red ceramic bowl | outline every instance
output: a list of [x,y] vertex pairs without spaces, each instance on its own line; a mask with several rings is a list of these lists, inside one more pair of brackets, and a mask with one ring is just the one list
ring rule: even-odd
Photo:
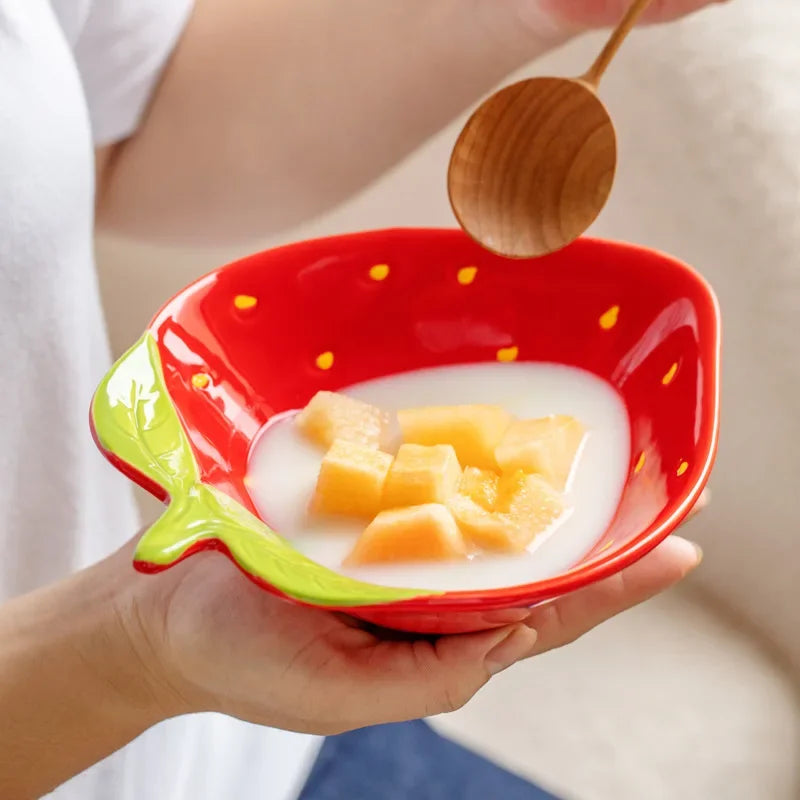
[[[170,506],[139,542],[134,563],[143,572],[158,572],[203,549],[221,550],[261,587],[292,601],[343,611],[380,625],[419,632],[458,632],[486,628],[485,611],[538,604],[609,576],[645,555],[679,525],[698,498],[711,472],[718,437],[720,323],[717,304],[709,286],[691,268],[665,255],[631,245],[584,239],[555,254],[535,261],[507,261],[483,250],[459,231],[410,229],[363,233],[305,242],[261,253],[218,269],[185,288],[161,309],[139,342],[116,364],[96,392],[90,416],[95,440],[112,463]],[[615,386],[627,406],[631,427],[630,473],[615,517],[606,532],[573,568],[548,580],[484,591],[437,592],[363,584],[313,563],[258,519],[245,480],[249,450],[259,431],[274,415],[303,406],[318,389],[334,390],[387,374],[434,366],[498,360],[559,362],[592,371]]]

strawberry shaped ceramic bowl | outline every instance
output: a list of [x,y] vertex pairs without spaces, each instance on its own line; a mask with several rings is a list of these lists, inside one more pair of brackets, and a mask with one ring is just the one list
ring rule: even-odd
[[[142,535],[135,553],[136,569],[155,574],[204,549],[222,551],[256,584],[288,601],[345,612],[378,625],[418,632],[462,632],[486,627],[485,612],[544,602],[615,573],[646,554],[676,528],[697,501],[712,468],[718,438],[720,321],[712,289],[691,268],[665,255],[630,245],[584,238],[554,255],[533,261],[508,261],[486,252],[457,230],[408,229],[361,233],[299,243],[250,256],[216,270],[186,287],[161,309],[138,342],[112,368],[92,399],[91,423],[96,443],[115,467],[168,504],[162,517]],[[269,422],[305,405],[319,389],[336,390],[376,378],[432,367],[500,362],[543,362],[577,367],[608,382],[625,405],[630,429],[624,485],[612,521],[579,558],[555,576],[487,589],[439,590],[370,583],[312,560],[259,517],[246,480],[253,444]]]

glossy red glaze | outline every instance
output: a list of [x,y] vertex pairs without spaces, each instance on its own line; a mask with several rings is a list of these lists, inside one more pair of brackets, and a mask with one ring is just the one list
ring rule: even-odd
[[[612,382],[624,399],[630,416],[632,445],[630,475],[616,517],[606,534],[576,567],[553,579],[497,590],[447,593],[388,605],[344,610],[377,624],[414,631],[453,632],[489,627],[481,615],[488,610],[533,605],[584,586],[633,563],[665,538],[688,513],[708,479],[716,450],[719,412],[719,314],[712,290],[693,270],[668,256],[634,246],[584,239],[557,253],[535,261],[509,261],[486,252],[458,230],[393,230],[357,234],[301,243],[257,254],[226,266],[192,284],[165,305],[150,326],[159,346],[166,385],[189,436],[203,481],[215,485],[254,511],[244,483],[249,449],[260,428],[275,414],[303,406],[318,389],[336,389],[387,374],[431,366],[496,360],[498,349],[518,347],[518,360],[556,362],[582,367]],[[456,278],[463,267],[478,267],[473,281],[465,286]],[[379,281],[370,276],[371,266],[388,264],[389,274]],[[316,357],[332,352],[333,366],[321,370]],[[256,298],[250,308],[237,308],[235,296]],[[200,389],[192,380],[199,372],[210,378]],[[117,466],[137,480],[131,469],[117,461]]]

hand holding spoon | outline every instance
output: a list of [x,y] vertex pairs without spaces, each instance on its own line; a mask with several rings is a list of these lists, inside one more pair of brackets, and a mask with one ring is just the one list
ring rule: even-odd
[[635,0],[588,72],[576,79],[545,77],[529,79],[504,88],[487,99],[470,118],[456,142],[449,165],[448,186],[451,205],[461,227],[484,247],[506,257],[521,258],[540,256],[562,248],[581,235],[597,217],[610,195],[617,162],[616,134],[609,113],[596,93],[600,80],[620,46],[651,0]]

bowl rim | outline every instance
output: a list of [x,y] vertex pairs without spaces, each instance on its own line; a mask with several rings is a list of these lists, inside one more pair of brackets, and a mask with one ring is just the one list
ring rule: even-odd
[[[710,440],[697,479],[686,491],[683,499],[667,518],[651,530],[636,535],[621,549],[583,565],[574,566],[549,578],[492,589],[442,591],[378,604],[363,603],[344,606],[324,605],[291,597],[264,579],[250,573],[237,563],[221,540],[208,539],[191,547],[173,562],[163,565],[135,562],[136,569],[146,572],[158,572],[169,568],[200,551],[212,549],[225,553],[243,574],[271,593],[300,604],[335,611],[384,611],[395,609],[401,612],[491,609],[533,604],[566,594],[611,576],[632,565],[664,541],[689,514],[707,485],[718,453],[720,419],[722,324],[719,302],[711,285],[698,271],[682,260],[660,249],[618,240],[586,236],[577,240],[589,246],[610,247],[657,258],[688,276],[700,289],[709,305],[713,322],[713,340],[705,353],[709,357],[712,370],[711,378],[714,391],[706,406],[710,415]],[[306,246],[384,236],[449,235],[462,233],[459,228],[412,226],[357,231],[304,239],[264,249],[215,267],[182,287],[166,300],[148,322],[144,332],[154,334],[160,321],[182,296],[220,272],[256,257]],[[165,489],[102,445],[95,428],[94,417],[90,411],[90,427],[95,443],[110,463],[132,481],[163,502],[170,500]]]

